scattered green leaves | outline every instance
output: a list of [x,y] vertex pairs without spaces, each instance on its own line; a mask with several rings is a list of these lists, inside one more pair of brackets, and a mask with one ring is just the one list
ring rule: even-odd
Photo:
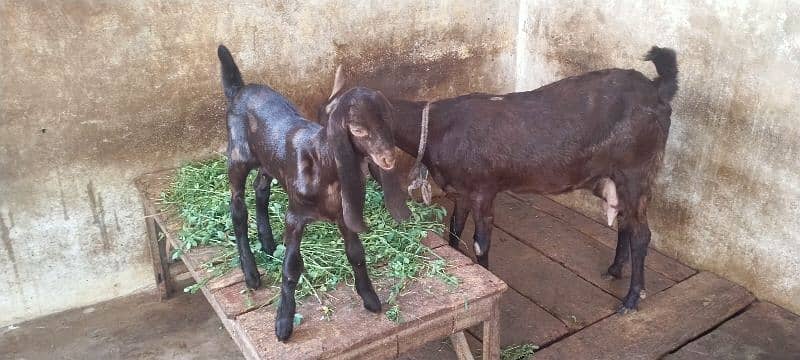
[[[387,278],[390,288],[388,317],[400,322],[402,318],[396,299],[408,282],[421,276],[435,277],[452,286],[457,286],[459,280],[446,272],[446,262],[419,242],[430,231],[441,234],[444,228],[441,222],[445,213],[444,208],[408,202],[413,216],[401,224],[396,224],[384,205],[382,192],[376,182],[370,180],[367,185],[364,215],[370,231],[359,235],[365,248],[367,265],[374,283]],[[239,267],[229,208],[229,190],[226,161],[223,157],[209,161],[188,164],[179,169],[170,188],[161,197],[161,201],[176,210],[183,223],[179,238],[183,246],[172,254],[177,257],[192,248],[203,245],[222,246],[225,250],[212,264],[205,265],[211,279]],[[301,245],[305,269],[296,291],[296,298],[301,299],[313,294],[322,304],[320,294],[333,289],[343,282],[351,286],[354,282],[352,271],[344,251],[343,241],[335,223],[319,222],[306,227]],[[251,189],[247,189],[249,239],[258,264],[268,275],[263,286],[277,285],[280,280],[285,247],[281,244],[287,205],[287,193],[273,180],[268,211],[273,234],[278,245],[274,254],[265,254],[260,250],[255,219],[255,199]],[[187,291],[196,291],[205,284],[190,286]],[[246,183],[251,184],[256,176],[254,171]]]
[[398,305],[395,302],[386,312],[386,317],[391,321],[392,321],[396,323],[400,323],[403,321],[401,312]]
[[295,313],[294,315],[293,322],[293,326],[296,327],[300,325],[302,323],[303,319],[303,315],[299,313]]
[[523,360],[530,359],[534,355],[535,351],[539,349],[539,347],[533,344],[521,344],[512,346],[506,348],[501,351],[501,360]]

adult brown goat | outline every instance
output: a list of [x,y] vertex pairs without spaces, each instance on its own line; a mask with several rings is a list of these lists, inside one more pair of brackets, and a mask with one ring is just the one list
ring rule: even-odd
[[[470,210],[475,224],[474,247],[478,262],[487,268],[493,220],[493,201],[497,193],[506,190],[544,194],[558,194],[586,188],[605,200],[605,208],[610,224],[617,217],[619,229],[615,258],[607,271],[608,276],[619,278],[625,261],[632,257],[632,274],[629,290],[619,310],[622,314],[637,309],[644,286],[644,261],[651,235],[646,216],[654,179],[661,164],[670,125],[671,101],[677,90],[677,65],[675,51],[654,46],[643,59],[654,63],[659,76],[652,81],[635,70],[605,69],[567,78],[531,91],[498,95],[476,93],[427,103],[390,99],[395,109],[391,124],[397,146],[410,155],[417,156],[421,132],[421,119],[426,108],[429,112],[427,143],[422,159],[437,184],[449,194],[455,195],[455,207],[451,216],[449,242],[456,248]],[[337,78],[330,103],[335,103],[342,92],[343,80]],[[331,111],[324,105],[319,114],[323,121]]]
[[[218,49],[224,92],[228,100],[227,122],[228,134],[228,172],[231,190],[231,214],[240,262],[247,286],[254,289],[260,286],[260,278],[248,240],[247,210],[244,198],[245,181],[249,172],[256,167],[260,170],[255,182],[257,227],[262,250],[271,255],[275,245],[267,214],[271,183],[274,178],[286,189],[289,201],[284,234],[285,252],[280,300],[275,323],[276,337],[283,342],[292,334],[295,309],[294,293],[303,268],[299,245],[305,226],[318,219],[336,222],[343,237],[347,258],[353,268],[356,288],[367,311],[380,312],[381,305],[367,273],[364,250],[357,233],[366,230],[363,215],[365,191],[361,165],[368,157],[384,171],[391,169],[395,163],[394,143],[387,120],[391,115],[390,105],[380,92],[364,88],[355,88],[343,93],[332,110],[328,124],[324,127],[302,118],[295,106],[277,92],[264,85],[245,85],[229,50],[221,44]],[[392,214],[410,214],[404,203]]]

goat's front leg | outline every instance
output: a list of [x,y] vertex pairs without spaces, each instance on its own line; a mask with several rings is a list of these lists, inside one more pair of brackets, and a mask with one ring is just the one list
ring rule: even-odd
[[255,192],[256,218],[259,240],[262,247],[262,251],[268,255],[272,255],[276,247],[268,215],[268,208],[271,189],[272,178],[262,171],[259,171],[253,185]]
[[296,309],[295,296],[295,291],[303,270],[303,262],[300,250],[300,245],[305,225],[308,223],[308,218],[294,214],[290,209],[286,216],[284,234],[285,254],[283,265],[283,270],[280,299],[280,303],[278,307],[275,325],[275,330],[278,340],[284,342],[289,338],[293,330],[293,323]]
[[381,304],[379,298],[375,292],[367,271],[364,248],[357,234],[346,227],[342,221],[338,222],[339,229],[343,237],[347,258],[353,269],[357,293],[362,298],[364,307],[369,311],[377,313],[381,311]]
[[470,212],[468,204],[466,199],[459,195],[455,196],[453,211],[451,215],[449,231],[449,245],[454,248],[458,249],[459,247],[460,239]]
[[493,201],[496,193],[477,193],[471,196],[473,219],[475,224],[474,243],[475,254],[478,262],[483,267],[488,268],[490,243],[493,224]]
[[248,236],[248,227],[247,223],[248,219],[247,209],[245,201],[244,189],[249,168],[245,164],[239,163],[231,163],[228,170],[231,192],[230,209],[240,264],[246,283],[249,288],[255,289],[260,286],[260,275],[257,268],[254,257],[251,251]]

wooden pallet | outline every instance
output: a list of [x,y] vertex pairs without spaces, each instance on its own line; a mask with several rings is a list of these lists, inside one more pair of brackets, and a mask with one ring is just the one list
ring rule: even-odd
[[[535,359],[699,359],[800,359],[800,316],[772,304],[758,301],[742,287],[708,272],[699,272],[651,248],[646,260],[646,278],[647,298],[643,300],[637,313],[625,316],[616,315],[615,310],[627,290],[629,269],[623,279],[613,281],[605,280],[600,276],[613,258],[617,231],[544,197],[536,195],[500,194],[495,203],[495,223],[489,269],[510,287],[499,303],[499,342],[502,347],[530,343],[540,346]],[[458,359],[459,355],[448,342],[435,341],[400,356],[404,360]],[[478,325],[469,329],[464,339],[476,354],[482,351],[483,329]],[[472,257],[472,222],[468,221],[463,237],[462,252]],[[262,331],[271,335],[271,324],[265,324]],[[448,210],[451,205],[446,199],[438,199]],[[437,238],[432,247],[441,248],[442,240]],[[470,263],[460,257],[463,267]]]
[[[451,248],[438,236],[430,235],[423,242],[448,262],[448,272],[460,279],[460,286],[454,290],[437,279],[425,278],[414,282],[396,299],[405,321],[399,324],[388,320],[383,314],[373,314],[363,309],[361,300],[351,288],[343,285],[333,291],[322,300],[325,306],[335,309],[332,317],[326,319],[320,309],[321,304],[315,300],[305,300],[296,311],[305,317],[286,344],[278,342],[274,334],[275,300],[280,290],[275,287],[266,287],[253,291],[247,291],[240,271],[233,271],[226,276],[209,281],[201,290],[246,358],[253,359],[366,358],[374,359],[398,357],[402,353],[419,348],[427,343],[451,336],[460,358],[468,359],[472,357],[463,330],[482,324],[483,352],[489,359],[499,359],[499,301],[507,287],[505,283],[457,251]],[[136,182],[142,197],[155,276],[161,298],[167,298],[176,289],[169,271],[169,247],[180,247],[177,235],[181,225],[176,216],[162,207],[157,200],[174,172],[165,171],[141,176]],[[220,249],[209,247],[191,249],[182,255],[182,259],[195,281],[202,282],[208,276],[202,265],[214,261]],[[390,287],[376,280],[375,287],[381,299],[387,298]]]
[[[617,315],[614,311],[627,291],[629,272],[620,280],[604,280],[600,276],[613,258],[616,241],[616,231],[542,196],[534,195],[500,194],[495,203],[493,242],[490,253],[490,270],[508,284],[510,289],[501,301],[500,343],[502,347],[527,343],[540,345],[534,359],[775,359],[800,359],[800,316],[771,304],[758,301],[744,288],[709,272],[698,272],[651,248],[646,261],[646,284],[648,295],[642,302],[638,312],[624,316]],[[409,360],[456,359],[447,346],[433,344],[405,356]],[[461,251],[471,256],[472,223],[468,222],[462,238]],[[475,352],[480,351],[480,328],[472,328],[467,337]],[[446,199],[438,199],[448,210],[453,205]]]

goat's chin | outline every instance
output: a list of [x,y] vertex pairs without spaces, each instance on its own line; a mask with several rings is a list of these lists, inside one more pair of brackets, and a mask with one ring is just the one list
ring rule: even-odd
[[386,165],[378,164],[378,166],[382,168],[384,170],[392,170],[394,168],[394,164],[390,165]]

